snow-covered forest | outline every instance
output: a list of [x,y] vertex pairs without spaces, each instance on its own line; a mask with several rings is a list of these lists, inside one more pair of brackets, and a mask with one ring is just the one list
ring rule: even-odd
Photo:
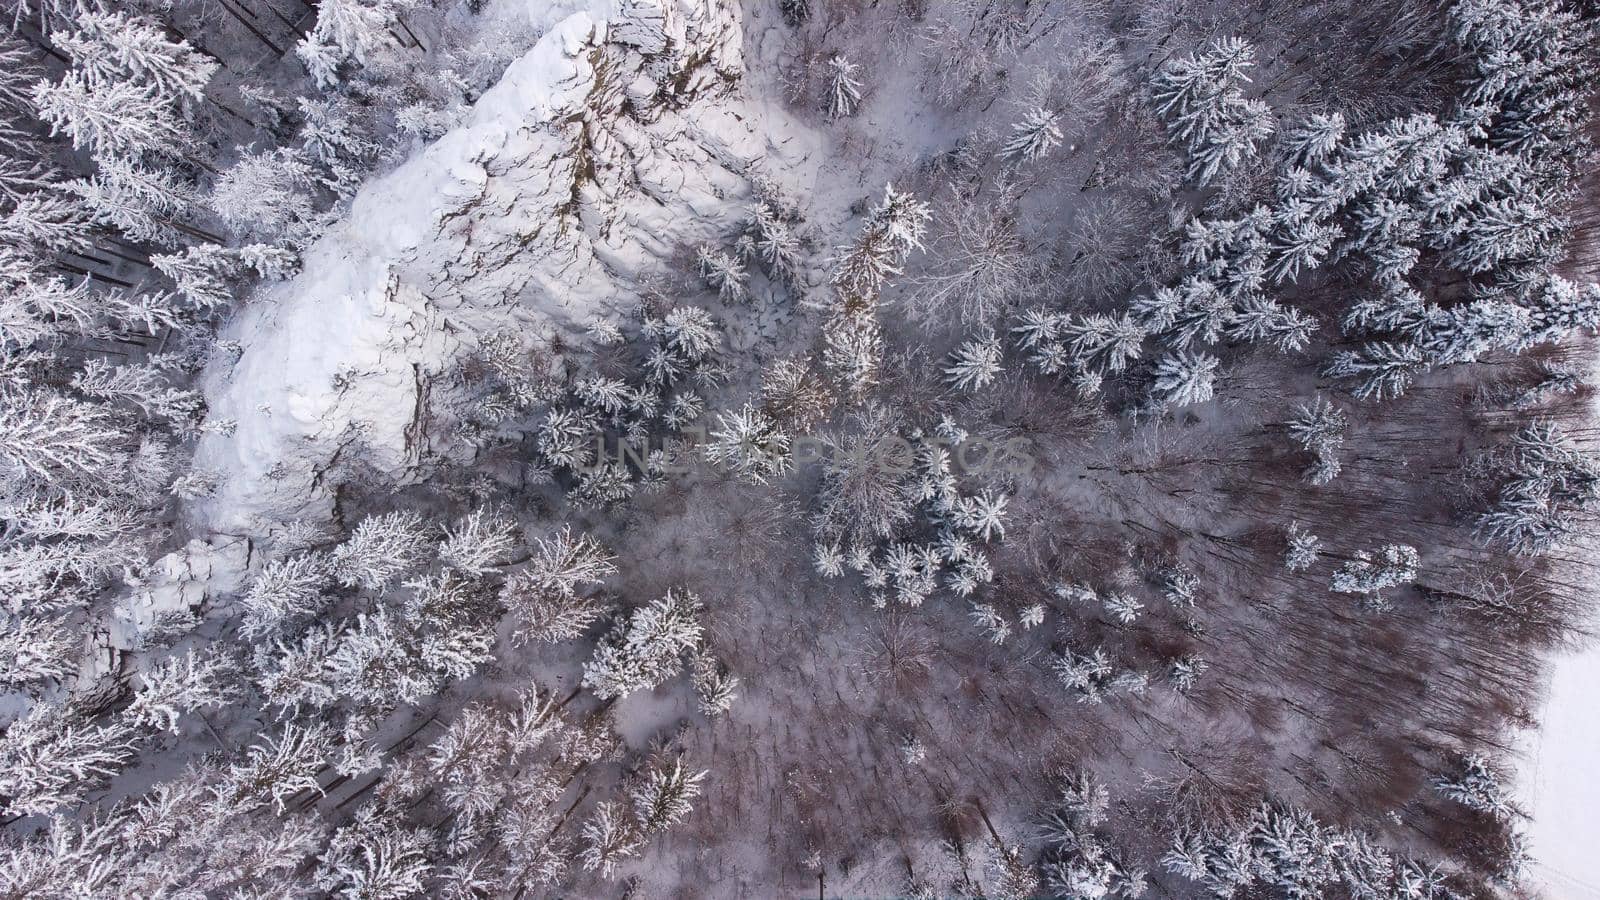
[[1600,212],[1591,96],[1600,70],[1600,7],[1577,0],[8,0],[0,30],[0,898],[974,897],[1457,900],[1538,896],[1575,897],[1600,874],[1529,841],[1519,734],[1539,727],[1551,659],[1585,646],[1596,601],[1600,468],[1594,365],[1600,320]]

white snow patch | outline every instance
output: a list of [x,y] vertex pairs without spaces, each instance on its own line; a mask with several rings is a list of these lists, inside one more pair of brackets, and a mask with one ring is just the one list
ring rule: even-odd
[[1524,760],[1517,786],[1530,821],[1527,826],[1529,849],[1536,862],[1531,880],[1550,897],[1600,898],[1600,869],[1594,850],[1600,844],[1600,746],[1600,645],[1577,653],[1563,655],[1551,661],[1549,686],[1538,729],[1522,734]]

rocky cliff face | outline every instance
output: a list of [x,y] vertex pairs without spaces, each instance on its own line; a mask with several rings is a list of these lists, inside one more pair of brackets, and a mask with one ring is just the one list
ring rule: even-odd
[[298,278],[266,289],[231,328],[247,349],[234,367],[212,373],[208,393],[215,416],[238,421],[234,435],[207,437],[196,463],[224,474],[223,488],[199,512],[199,527],[226,533],[289,518],[319,518],[332,509],[322,474],[341,454],[358,453],[377,469],[405,479],[426,452],[451,452],[450,447],[428,447],[419,420],[430,384],[483,334],[506,330],[561,339],[565,346],[583,346],[585,329],[596,318],[615,317],[636,302],[638,281],[670,254],[738,227],[750,192],[744,172],[753,160],[774,150],[736,109],[743,37],[737,6],[725,0],[590,0],[555,23],[476,105],[463,125],[360,191],[347,218],[310,249]]

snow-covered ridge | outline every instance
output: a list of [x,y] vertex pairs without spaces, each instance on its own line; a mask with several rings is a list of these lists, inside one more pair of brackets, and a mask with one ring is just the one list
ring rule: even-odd
[[197,514],[208,530],[232,532],[264,520],[326,516],[333,500],[318,474],[342,452],[360,453],[377,469],[403,477],[423,454],[418,420],[428,383],[482,332],[511,328],[528,334],[556,332],[578,342],[588,321],[628,306],[634,278],[676,247],[731,222],[727,199],[748,194],[743,177],[727,168],[729,157],[749,159],[728,144],[757,144],[745,133],[707,148],[706,125],[691,122],[691,103],[734,81],[741,72],[742,30],[736,7],[713,0],[623,0],[529,6],[535,19],[565,12],[476,104],[465,123],[359,192],[347,217],[309,249],[298,277],[265,289],[229,329],[246,349],[236,364],[211,373],[206,392],[215,416],[237,420],[236,433],[204,440],[196,464],[223,474],[223,486]]

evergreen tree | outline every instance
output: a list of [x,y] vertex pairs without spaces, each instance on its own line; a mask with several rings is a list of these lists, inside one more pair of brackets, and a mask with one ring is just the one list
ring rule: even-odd
[[480,577],[490,572],[518,546],[516,523],[492,510],[481,508],[470,511],[445,530],[445,536],[439,547],[439,558],[446,565],[470,577]]
[[1213,398],[1215,375],[1219,360],[1214,356],[1185,350],[1162,358],[1156,365],[1154,388],[1156,396],[1168,403],[1178,406],[1207,402]]
[[213,187],[207,203],[226,225],[245,238],[302,244],[314,235],[315,215],[312,192],[316,183],[314,170],[293,151],[281,148],[271,151],[246,153],[224,172]]
[[1433,778],[1433,785],[1440,794],[1472,809],[1499,817],[1508,817],[1513,811],[1510,801],[1496,776],[1489,768],[1486,759],[1476,754],[1469,754],[1462,758],[1458,773],[1452,776]]
[[1262,101],[1246,99],[1238,86],[1249,81],[1244,72],[1255,65],[1252,45],[1236,37],[1217,40],[1204,52],[1168,61],[1151,80],[1152,99],[1174,140],[1184,145],[1190,158],[1188,177],[1203,186],[1255,154],[1258,144],[1274,133],[1275,121],[1270,110]]
[[74,68],[98,87],[124,81],[151,90],[159,95],[179,97],[197,104],[218,65],[216,61],[196,51],[185,41],[171,42],[157,23],[123,12],[83,11],[76,16],[70,30],[57,38],[57,44],[71,57]]
[[50,126],[52,135],[65,135],[77,149],[87,150],[99,160],[123,158],[134,159],[147,155],[182,158],[187,151],[190,135],[162,98],[143,85],[127,80],[95,82],[75,71],[67,73],[58,83],[40,82],[34,89],[32,99],[42,121]]
[[77,402],[46,390],[0,392],[0,470],[11,476],[30,479],[47,491],[69,491],[78,486],[100,491],[114,491],[127,461],[126,434],[100,406]]
[[236,802],[253,806],[264,804],[270,800],[278,813],[282,814],[286,800],[303,791],[322,792],[316,777],[333,753],[333,736],[327,727],[319,724],[299,726],[292,722],[286,724],[276,737],[265,738],[248,749],[243,760],[232,765],[223,777],[224,795]]
[[1421,351],[1414,345],[1388,342],[1370,342],[1355,351],[1341,351],[1335,354],[1323,370],[1328,377],[1361,379],[1352,392],[1360,399],[1384,399],[1398,396],[1404,392],[1423,363]]
[[751,245],[771,278],[791,285],[798,280],[803,250],[800,239],[789,222],[784,219],[770,203],[763,201],[756,205],[747,233],[752,239]]
[[535,539],[531,557],[526,567],[512,574],[500,591],[500,600],[517,624],[515,638],[520,642],[529,640],[554,642],[576,638],[598,619],[605,609],[604,602],[582,595],[585,585],[598,584],[617,571],[613,559],[601,545],[585,535],[574,536],[569,527],[549,537]]
[[1330,587],[1335,592],[1360,594],[1364,605],[1379,612],[1390,607],[1383,593],[1388,588],[1413,582],[1418,575],[1419,555],[1415,547],[1403,544],[1386,544],[1375,553],[1357,550],[1353,559],[1335,572]]
[[139,727],[178,732],[178,722],[183,714],[222,707],[237,699],[239,695],[231,679],[237,670],[233,662],[215,652],[201,655],[190,649],[186,654],[169,657],[141,674],[144,685],[124,714],[129,723]]
[[1284,560],[1285,569],[1292,573],[1305,572],[1316,563],[1320,555],[1320,538],[1305,529],[1297,522],[1291,522],[1286,534],[1287,547]]
[[729,671],[726,666],[703,650],[692,661],[691,681],[697,698],[697,705],[704,715],[714,718],[727,712],[737,698],[737,689],[741,680]]
[[628,818],[619,803],[608,801],[596,805],[593,817],[584,824],[582,831],[582,847],[580,858],[586,871],[597,872],[604,878],[613,878],[620,862],[638,854],[644,842],[636,827]]
[[993,382],[1002,370],[1002,352],[999,340],[992,332],[986,332],[968,340],[956,348],[951,357],[950,363],[944,370],[946,380],[955,390],[974,391],[987,386]]
[[72,652],[82,643],[79,635],[62,621],[34,615],[7,617],[0,631],[0,689],[10,692],[26,690],[46,681],[60,681],[73,671]]
[[839,118],[851,116],[857,111],[862,100],[860,74],[860,66],[849,61],[842,52],[836,52],[826,61],[827,94],[824,108],[830,117]]
[[1337,453],[1344,443],[1344,430],[1347,424],[1346,415],[1319,395],[1309,404],[1298,404],[1293,417],[1286,423],[1290,435],[1315,457],[1315,463],[1306,473],[1307,479],[1314,485],[1324,485],[1336,477],[1341,468]]
[[46,814],[81,801],[86,794],[117,773],[131,760],[134,750],[132,729],[122,724],[95,725],[57,704],[41,703],[12,723],[0,739],[0,798],[4,799],[6,814],[28,816]]
[[1042,106],[1034,106],[1029,108],[1021,119],[1012,126],[1011,135],[999,152],[1002,157],[1016,163],[1026,163],[1035,161],[1060,144],[1063,138],[1058,115]]
[[788,471],[791,465],[789,437],[763,411],[747,402],[741,409],[717,413],[717,419],[703,448],[707,460],[729,472],[756,483],[763,483]]
[[1580,514],[1600,506],[1600,466],[1591,455],[1581,452],[1565,434],[1551,422],[1536,422],[1521,429],[1514,437],[1500,465],[1506,477],[1490,510],[1479,519],[1479,529],[1491,539],[1503,542],[1516,552],[1531,554],[1545,553],[1560,546],[1578,530]]
[[316,24],[296,47],[296,51],[320,87],[329,87],[337,81],[337,68],[347,63],[366,64],[371,50],[380,43],[392,40],[388,30],[395,23],[396,11],[390,0],[326,0],[318,5]]
[[286,625],[307,619],[327,603],[322,589],[329,577],[327,560],[318,554],[303,554],[285,559],[269,561],[263,566],[240,599],[244,611],[241,632],[254,640],[269,637],[282,631]]
[[720,298],[726,302],[742,302],[748,299],[748,275],[739,260],[718,249],[708,246],[704,246],[699,249],[697,256],[697,265],[701,274],[711,286],[718,290]]
[[364,519],[345,542],[334,549],[330,557],[332,574],[342,584],[376,590],[383,588],[395,578],[419,565],[429,546],[422,519],[412,511],[395,511]]
[[691,803],[701,792],[701,784],[707,772],[692,773],[683,769],[682,758],[677,758],[670,765],[652,769],[631,793],[635,816],[644,834],[651,834],[663,831],[682,820],[692,810]]
[[662,598],[636,610],[623,620],[602,640],[590,662],[584,666],[583,683],[602,699],[625,696],[638,690],[653,688],[680,671],[683,654],[697,645],[703,630],[698,620],[700,603],[694,594],[673,590]]
[[86,179],[77,179],[67,183],[65,188],[80,197],[84,208],[97,223],[114,227],[130,239],[168,245],[179,243],[177,223],[191,207],[195,196],[189,187],[176,181],[167,170],[137,164],[120,157],[101,159],[98,174]]

